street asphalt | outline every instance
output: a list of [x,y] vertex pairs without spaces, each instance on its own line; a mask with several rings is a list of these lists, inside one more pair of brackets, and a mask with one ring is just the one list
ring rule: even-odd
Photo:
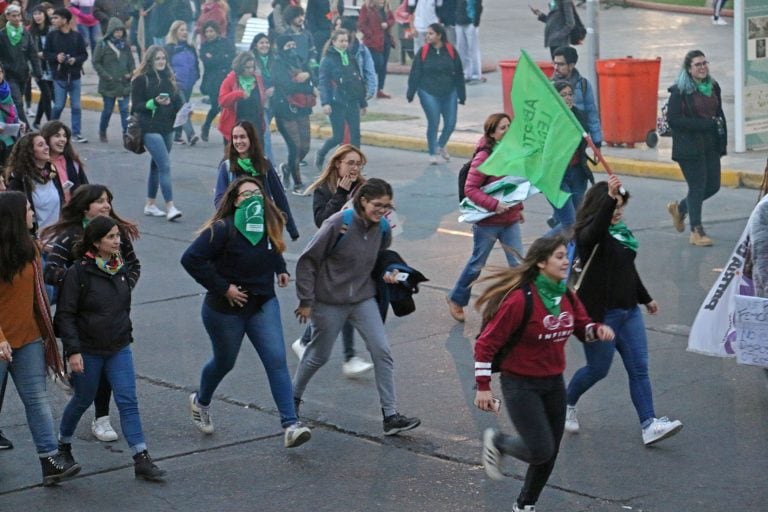
[[[124,436],[114,443],[100,443],[90,435],[91,410],[83,417],[72,448],[84,471],[73,480],[53,488],[42,488],[39,467],[18,395],[10,383],[0,421],[0,427],[17,448],[0,453],[0,510],[115,511],[171,511],[195,509],[217,511],[448,511],[509,510],[521,486],[524,465],[505,460],[506,482],[489,481],[480,465],[480,435],[489,425],[512,431],[508,416],[483,413],[474,408],[472,343],[480,325],[479,314],[467,308],[467,322],[459,325],[450,318],[444,301],[471,252],[471,227],[457,221],[456,176],[464,158],[429,167],[425,153],[363,145],[369,161],[365,174],[390,180],[404,230],[393,247],[430,279],[415,298],[417,312],[404,318],[389,317],[387,329],[395,361],[400,411],[422,418],[422,426],[404,435],[385,438],[372,374],[352,381],[341,374],[341,348],[309,384],[300,413],[313,429],[312,441],[294,450],[283,449],[279,420],[260,361],[249,343],[244,343],[238,363],[216,392],[212,410],[217,433],[205,437],[189,422],[187,396],[197,387],[200,369],[212,352],[199,315],[203,291],[183,270],[177,261],[212,210],[212,191],[222,145],[217,132],[207,144],[172,148],[174,199],[185,215],[176,223],[142,216],[149,156],[126,153],[119,143],[118,119],[113,118],[109,144],[96,143],[98,114],[86,111],[83,124],[90,143],[78,146],[92,182],[107,184],[114,193],[117,213],[140,222],[141,238],[136,245],[143,272],[133,298],[134,353],[143,423],[151,455],[169,473],[166,484],[135,482]],[[658,316],[646,316],[656,412],[684,422],[682,433],[649,449],[643,445],[621,362],[579,402],[581,433],[564,437],[557,466],[537,506],[538,511],[588,512],[639,511],[670,512],[763,511],[767,496],[764,474],[768,463],[768,389],[761,369],[686,352],[688,330],[701,301],[727,259],[757,198],[755,190],[724,188],[704,205],[704,223],[715,244],[712,248],[695,248],[673,229],[664,204],[685,194],[685,183],[626,176],[622,180],[632,195],[625,216],[640,242],[638,268],[650,293],[661,306]],[[712,60],[715,76],[729,76],[727,27],[712,27],[706,17],[614,8],[601,11],[605,50],[611,56],[662,57],[662,84],[669,83],[684,52],[700,45]],[[548,56],[541,44],[543,27],[529,15],[526,5],[487,0],[481,42],[488,58],[514,57],[523,40],[538,59]],[[458,140],[475,141],[482,118],[502,105],[498,73],[492,73],[487,84],[470,87],[468,106],[460,110]],[[310,198],[288,196],[302,238],[288,244],[286,258],[293,273],[296,259],[314,231]],[[522,234],[526,245],[545,232],[551,208],[540,195],[527,200]],[[292,313],[297,304],[293,283],[278,291],[290,368],[297,364],[289,344],[303,332]],[[397,132],[424,137],[421,109],[402,100],[376,101],[371,109],[410,113],[419,118],[395,124]],[[662,161],[670,149],[611,148],[606,151],[628,159]],[[567,378],[585,362],[579,343],[572,338],[567,347]],[[724,158],[739,170],[761,171],[765,155]],[[51,385],[50,394],[56,419],[60,418],[67,396]],[[404,77],[390,76],[389,92],[404,91]],[[285,150],[279,135],[275,139],[276,161],[283,161]],[[629,43],[642,37],[648,49],[634,51]],[[504,264],[501,249],[496,248],[489,263]],[[111,407],[112,425],[120,425],[115,405]],[[317,173],[304,167],[306,182]],[[309,162],[320,141],[313,139]],[[356,347],[368,358],[359,338]]]

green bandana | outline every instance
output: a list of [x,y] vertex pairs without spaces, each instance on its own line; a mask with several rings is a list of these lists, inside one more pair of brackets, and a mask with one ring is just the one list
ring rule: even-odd
[[237,161],[239,167],[245,172],[250,175],[254,177],[259,177],[260,173],[256,170],[250,158],[238,158]]
[[708,97],[712,96],[713,88],[713,83],[709,77],[697,84],[697,90],[702,94]]
[[349,58],[347,53],[348,52],[337,49],[336,50],[340,55],[341,57],[341,61],[343,66],[348,66],[349,64]]
[[267,79],[271,77],[269,62],[269,57],[267,56],[259,55],[259,58],[262,64],[261,67],[261,73],[263,77]]
[[264,198],[259,194],[251,197],[242,202],[236,209],[234,217],[234,225],[239,232],[255,246],[260,242],[263,237],[265,229],[264,218]]
[[632,233],[622,220],[617,223],[610,225],[608,230],[612,237],[619,241],[623,245],[632,251],[637,252],[639,243]]
[[90,223],[90,219],[84,216],[82,220],[82,227],[85,228],[86,228],[89,223]]
[[240,86],[246,93],[246,94],[250,95],[253,90],[255,86],[255,76],[238,76],[238,82]]
[[534,282],[539,297],[548,311],[554,315],[560,315],[560,305],[562,297],[566,292],[566,285],[565,281],[556,282],[551,279],[542,273],[539,273]]
[[6,31],[10,42],[12,46],[15,46],[21,41],[24,30],[23,26],[15,27],[9,22],[6,26]]
[[114,275],[123,267],[124,263],[123,259],[119,251],[107,259],[102,258],[99,256],[95,256],[94,260],[98,268],[104,272],[110,275]]

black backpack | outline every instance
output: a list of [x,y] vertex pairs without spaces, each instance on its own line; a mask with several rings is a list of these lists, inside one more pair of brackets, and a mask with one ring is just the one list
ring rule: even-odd
[[575,5],[572,4],[573,10],[574,19],[575,23],[573,28],[571,29],[569,37],[572,45],[580,45],[587,35],[587,31],[580,18],[577,12]]
[[459,171],[458,176],[458,191],[459,203],[466,197],[464,189],[465,185],[472,162],[479,151],[485,149],[490,150],[489,146],[482,146],[477,148],[470,159],[463,165]]

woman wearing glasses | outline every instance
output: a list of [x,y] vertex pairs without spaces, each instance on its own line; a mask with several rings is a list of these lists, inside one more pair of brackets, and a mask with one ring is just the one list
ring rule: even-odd
[[[336,150],[319,178],[306,189],[305,194],[313,193],[313,208],[315,225],[319,228],[325,220],[342,209],[352,198],[356,190],[365,183],[365,179],[362,175],[362,170],[367,160],[361,151],[352,145],[342,145]],[[344,374],[348,377],[353,377],[361,374],[373,368],[372,364],[355,355],[354,346],[354,327],[347,321],[342,328],[342,336],[345,361],[342,368]],[[311,329],[308,325],[302,337],[294,342],[292,346],[300,360],[311,338]]]
[[[372,357],[383,418],[384,435],[392,435],[415,428],[421,424],[419,418],[409,418],[398,413],[394,379],[394,363],[381,316],[375,299],[376,285],[371,275],[380,250],[386,249],[391,241],[391,233],[383,216],[392,209],[392,188],[385,180],[372,178],[357,188],[353,200],[353,209],[335,213],[324,222],[299,258],[296,271],[296,286],[299,303],[295,313],[301,324],[311,320],[312,338],[294,375],[294,399],[297,409],[310,378],[329,360],[334,342],[346,322],[350,322],[361,334]],[[394,274],[382,276],[386,283],[396,283]]]
[[292,387],[287,365],[279,305],[274,288],[275,279],[280,287],[286,287],[290,278],[282,254],[286,247],[282,237],[285,221],[282,213],[271,200],[261,180],[252,176],[243,176],[229,185],[216,212],[199,230],[197,238],[182,256],[181,262],[187,272],[208,291],[202,306],[202,320],[212,342],[213,357],[203,368],[198,390],[189,397],[192,422],[203,433],[212,435],[214,428],[210,413],[211,400],[218,385],[234,366],[245,334],[250,339],[265,368],[273,398],[280,414],[281,425],[285,429],[283,445],[287,448],[299,446],[311,438],[311,430],[299,423],[292,398]]
[[688,186],[687,196],[681,200],[668,203],[667,208],[676,230],[682,233],[685,229],[685,218],[689,216],[690,233],[689,243],[696,246],[711,246],[713,242],[706,234],[702,225],[702,212],[703,202],[718,192],[721,178],[720,158],[726,154],[727,138],[726,122],[722,108],[721,90],[719,84],[710,76],[705,54],[699,50],[693,50],[687,53],[676,83],[669,88],[668,119],[673,138],[672,159],[678,163]]

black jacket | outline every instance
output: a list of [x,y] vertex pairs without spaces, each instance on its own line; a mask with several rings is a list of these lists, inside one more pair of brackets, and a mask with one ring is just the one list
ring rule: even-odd
[[642,283],[634,263],[637,254],[617,241],[608,231],[617,201],[606,194],[599,210],[587,225],[576,232],[575,237],[578,253],[585,265],[595,245],[600,244],[592,261],[586,271],[578,295],[593,320],[598,322],[602,321],[608,309],[629,309],[641,304],[646,305],[653,300]]
[[726,155],[727,141],[727,128],[722,106],[721,90],[718,82],[713,83],[713,92],[717,96],[718,103],[717,116],[721,119],[723,134],[718,136],[716,121],[712,118],[700,117],[695,110],[691,95],[683,94],[676,85],[669,88],[670,96],[668,104],[668,122],[672,131],[673,146],[672,151],[672,161],[701,158],[705,150],[714,146],[718,148],[721,156]]
[[39,59],[37,54],[38,50],[31,34],[26,30],[23,31],[22,38],[20,42],[15,46],[11,44],[7,34],[7,30],[0,30],[0,61],[5,71],[5,78],[23,85],[29,76],[30,64],[32,71],[32,75],[37,79],[41,78],[42,73]]
[[54,322],[57,336],[61,338],[64,347],[65,357],[82,352],[107,356],[115,353],[133,341],[130,315],[131,303],[131,289],[125,266],[114,275],[110,275],[98,268],[92,259],[86,257],[70,267],[60,289]]
[[324,221],[336,212],[340,211],[349,200],[357,186],[357,182],[350,191],[346,191],[339,186],[334,194],[326,183],[313,190],[313,212],[315,225],[319,228]]
[[[457,0],[455,13],[456,25],[468,25],[472,24],[476,27],[480,25],[480,20],[483,9],[482,0],[461,0]],[[467,10],[467,2],[474,1],[475,5],[475,14],[474,19],[470,19]]]
[[[284,119],[293,119],[308,116],[312,113],[312,107],[301,108],[293,106],[288,103],[287,97],[294,94],[312,95],[314,85],[311,72],[307,62],[299,57],[293,58],[286,56],[283,52],[279,52],[273,61],[271,72],[275,90],[274,94],[271,100],[271,108],[276,117]],[[310,72],[310,79],[300,83],[293,80],[294,76],[301,72]]]
[[[177,89],[172,85],[170,81],[154,72],[148,72],[147,74],[136,76],[131,83],[131,112],[138,115],[143,133],[155,133],[166,134],[172,131],[176,115],[183,105],[183,100]],[[156,98],[161,93],[168,93],[171,98],[171,103],[167,105],[156,104],[156,109],[154,113],[146,107],[148,100]]]
[[[85,42],[81,34],[75,30],[64,33],[58,30],[52,30],[47,36],[45,48],[43,50],[43,57],[48,63],[53,75],[54,80],[68,81],[79,80],[82,74],[82,68],[83,64],[88,58],[88,54]],[[75,63],[70,65],[68,62],[58,63],[57,56],[60,52],[75,58]]]
[[[446,96],[455,90],[460,104],[465,104],[466,94],[463,69],[459,53],[447,43],[438,50],[429,44],[415,52],[408,80],[407,98],[409,102],[412,101],[418,89],[422,89],[431,95],[439,97]],[[426,55],[423,48],[427,48]]]
[[218,37],[212,41],[204,41],[200,48],[199,57],[203,64],[204,70],[202,81],[200,85],[200,91],[204,94],[211,96],[217,96],[222,82],[231,69],[232,62],[236,54],[235,48],[231,42],[224,37]]

